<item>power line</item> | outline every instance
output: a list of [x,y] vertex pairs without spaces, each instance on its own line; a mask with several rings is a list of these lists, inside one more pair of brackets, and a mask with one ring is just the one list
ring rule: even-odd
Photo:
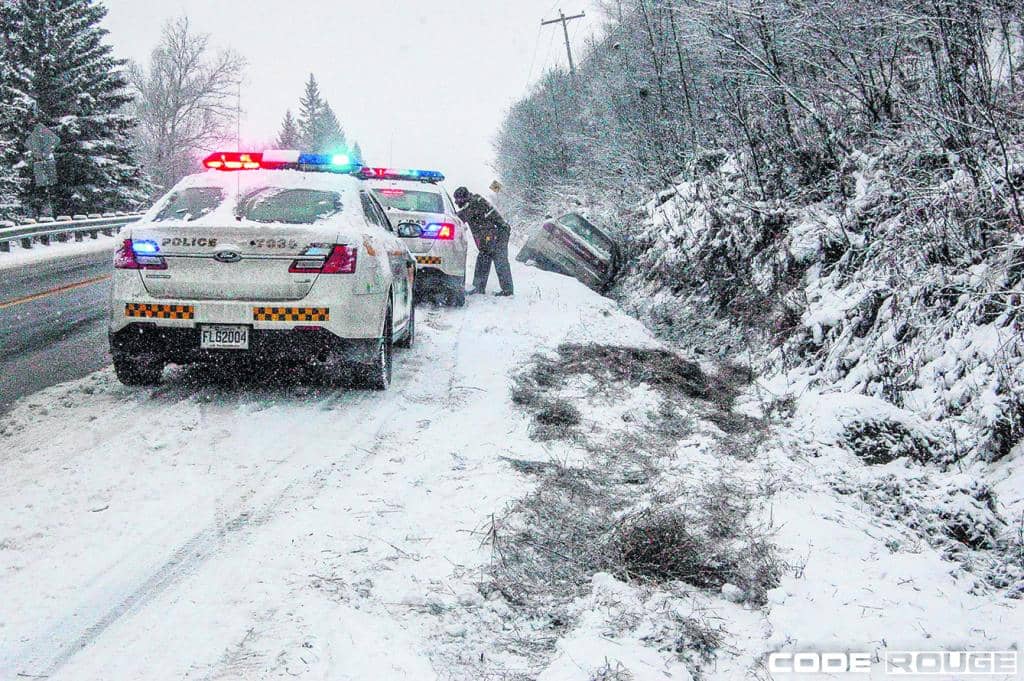
[[566,16],[562,10],[559,10],[559,19],[547,20],[541,22],[541,27],[557,23],[561,23],[563,31],[569,66],[571,73],[575,73],[575,65],[573,59],[571,45],[568,30],[568,22],[579,19],[585,18],[585,12],[576,15]]
[[535,39],[535,45],[532,58],[526,85],[528,86],[532,80],[532,76],[536,63],[536,59],[538,51],[541,34],[543,27],[539,27]]

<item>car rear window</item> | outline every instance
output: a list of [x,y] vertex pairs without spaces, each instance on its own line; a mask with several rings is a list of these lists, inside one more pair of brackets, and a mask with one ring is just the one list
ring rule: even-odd
[[444,214],[444,208],[441,194],[436,192],[395,189],[373,189],[376,198],[386,207],[402,211]]
[[218,187],[189,187],[173,193],[167,198],[167,202],[155,217],[153,221],[192,221],[200,219],[214,210],[225,200],[224,190]]
[[341,195],[334,192],[318,190],[267,187],[252,191],[240,200],[236,209],[236,217],[262,223],[312,224],[341,212],[342,208]]
[[558,218],[558,223],[570,230],[582,240],[601,254],[604,258],[610,258],[614,248],[614,242],[588,221],[576,214],[568,214]]

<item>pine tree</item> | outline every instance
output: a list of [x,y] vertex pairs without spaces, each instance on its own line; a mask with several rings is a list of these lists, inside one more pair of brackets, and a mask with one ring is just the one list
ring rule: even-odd
[[28,100],[21,94],[25,81],[24,75],[13,61],[8,48],[10,37],[18,28],[19,18],[12,5],[0,0],[0,220],[13,218],[25,212],[20,199],[25,182],[16,166],[20,159],[16,141],[23,129]]
[[38,208],[51,198],[55,212],[68,214],[100,211],[128,207],[142,199],[140,171],[131,154],[130,132],[135,120],[123,111],[131,99],[123,71],[125,62],[112,57],[112,49],[105,41],[107,31],[100,26],[107,10],[93,0],[15,0],[14,9],[20,16],[20,23],[10,38],[11,59],[29,75],[25,90],[29,107],[25,128],[29,130],[39,123],[50,127],[61,138],[56,151],[58,183],[48,191],[32,186],[27,193],[30,202]]
[[333,110],[329,104],[325,102],[324,111],[319,128],[319,135],[317,151],[324,152],[328,152],[347,151],[347,143],[346,136]]
[[299,136],[303,150],[316,153],[326,153],[347,150],[345,134],[335,114],[329,104],[322,98],[315,76],[311,74],[300,102],[300,109],[298,122]]
[[276,144],[279,149],[298,149],[301,145],[301,137],[299,128],[290,109],[287,110],[277,139]]
[[365,159],[361,147],[357,140],[353,145],[351,155],[353,162],[360,164],[365,164]]
[[303,150],[313,152],[318,151],[319,131],[324,111],[325,104],[320,94],[318,85],[314,75],[310,74],[303,96],[300,100],[300,104],[298,124],[301,146]]

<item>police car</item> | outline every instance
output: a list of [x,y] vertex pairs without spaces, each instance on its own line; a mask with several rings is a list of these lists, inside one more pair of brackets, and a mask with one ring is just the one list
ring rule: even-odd
[[354,375],[367,387],[386,390],[392,377],[392,345],[412,346],[415,336],[414,282],[416,262],[347,155],[303,154],[297,151],[267,151],[260,153],[214,153],[203,161],[208,171],[184,178],[137,222],[122,231],[123,241],[116,253],[109,309],[109,337],[115,372],[123,384],[140,385],[157,384],[166,363],[192,363],[230,358],[279,359],[317,365],[348,377]]
[[360,173],[387,211],[388,215],[416,260],[417,268],[416,292],[418,297],[430,297],[446,305],[463,306],[465,302],[467,247],[467,228],[458,215],[449,195],[440,184],[445,178],[440,172],[366,167]]

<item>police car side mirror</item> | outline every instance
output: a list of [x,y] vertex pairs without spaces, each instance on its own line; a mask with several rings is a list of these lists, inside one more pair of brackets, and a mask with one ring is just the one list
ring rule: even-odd
[[421,236],[423,232],[422,227],[416,223],[409,222],[398,223],[396,230],[399,237],[406,238],[417,238]]

